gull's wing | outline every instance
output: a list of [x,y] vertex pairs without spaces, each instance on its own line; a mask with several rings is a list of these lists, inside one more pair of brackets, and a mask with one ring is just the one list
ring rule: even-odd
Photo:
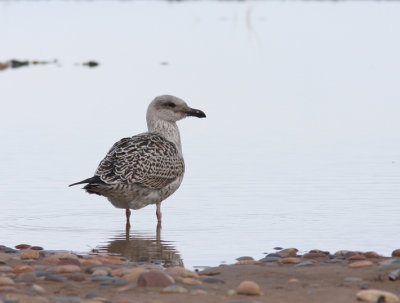
[[114,144],[106,156],[100,163],[94,176],[99,176],[102,181],[108,184],[139,184],[145,187],[153,189],[160,189],[171,183],[177,178],[183,175],[184,171],[184,160],[173,143],[156,134],[148,133],[138,135],[128,138],[124,138]]

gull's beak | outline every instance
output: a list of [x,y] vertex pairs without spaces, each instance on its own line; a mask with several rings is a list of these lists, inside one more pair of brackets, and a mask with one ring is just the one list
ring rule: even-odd
[[202,111],[197,109],[187,108],[189,109],[184,112],[188,115],[186,116],[194,116],[200,118],[205,118],[206,116],[206,114]]

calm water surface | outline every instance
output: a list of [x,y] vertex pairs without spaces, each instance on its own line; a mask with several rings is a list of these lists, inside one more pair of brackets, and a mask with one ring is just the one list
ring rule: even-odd
[[[11,246],[25,242],[51,249],[68,249],[86,253],[94,249],[117,252],[137,261],[163,261],[188,266],[216,265],[223,261],[231,262],[242,254],[260,258],[276,246],[296,247],[302,251],[317,248],[333,251],[340,249],[373,250],[386,255],[398,246],[400,202],[400,125],[399,54],[400,2],[190,2],[178,3],[141,1],[125,2],[26,2],[0,2],[0,63],[10,59],[47,60],[58,59],[59,65],[36,66],[0,71],[0,243]],[[124,211],[113,207],[102,197],[88,195],[78,188],[68,188],[67,185],[92,175],[99,162],[115,141],[146,130],[145,113],[148,103],[157,95],[167,93],[182,97],[192,106],[206,111],[207,119],[186,119],[180,123],[187,173],[179,191],[163,203],[163,227],[157,239],[155,209],[153,205],[132,213],[133,229],[126,240]],[[99,61],[101,66],[92,69],[75,65],[91,59]]]

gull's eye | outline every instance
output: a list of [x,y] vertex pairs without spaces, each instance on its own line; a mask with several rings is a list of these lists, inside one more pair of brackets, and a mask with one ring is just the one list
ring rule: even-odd
[[172,108],[177,107],[175,106],[177,105],[172,102],[167,102],[169,103],[165,103],[165,106]]

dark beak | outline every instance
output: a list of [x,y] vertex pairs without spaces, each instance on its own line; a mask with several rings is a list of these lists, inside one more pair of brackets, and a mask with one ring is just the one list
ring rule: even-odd
[[185,112],[189,116],[194,116],[200,118],[205,118],[206,116],[206,114],[202,111],[197,109],[193,109],[191,108]]

